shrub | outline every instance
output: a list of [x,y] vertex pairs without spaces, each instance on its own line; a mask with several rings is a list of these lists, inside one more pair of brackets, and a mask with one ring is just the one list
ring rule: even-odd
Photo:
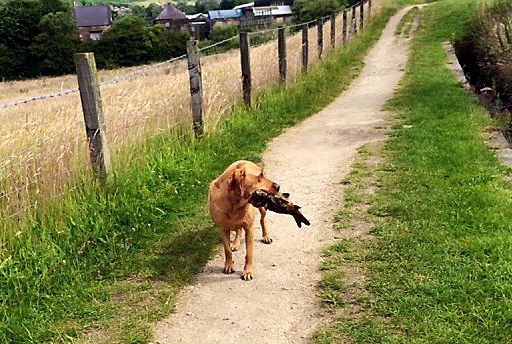
[[[498,0],[490,4],[483,5],[475,15],[472,20],[469,31],[459,40],[455,42],[455,46],[458,58],[469,80],[478,91],[488,87],[492,89],[491,93],[500,111],[512,110],[512,3],[508,0]],[[510,124],[508,130],[512,129]]]

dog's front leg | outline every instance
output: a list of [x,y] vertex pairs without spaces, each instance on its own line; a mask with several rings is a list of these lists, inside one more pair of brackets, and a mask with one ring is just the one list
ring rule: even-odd
[[233,241],[230,246],[232,251],[236,251],[239,249],[241,240],[241,236],[242,228],[237,228],[235,232],[235,237]]
[[226,274],[230,274],[234,272],[234,262],[232,257],[232,253],[230,245],[230,232],[229,230],[221,229],[221,233],[223,245],[224,246],[225,258],[225,265],[223,271]]
[[260,223],[262,230],[262,242],[266,244],[270,244],[274,241],[270,234],[268,228],[266,219],[266,215],[267,211],[265,208],[261,207],[262,208],[258,208],[260,213]]
[[241,278],[246,281],[251,280],[253,277],[252,266],[253,268],[254,245],[254,225],[251,225],[247,228],[245,228],[246,253],[245,261],[245,265],[243,273],[241,274]]

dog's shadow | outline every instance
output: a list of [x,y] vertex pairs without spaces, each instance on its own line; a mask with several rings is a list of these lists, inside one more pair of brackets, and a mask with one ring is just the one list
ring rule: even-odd
[[203,228],[192,230],[184,230],[177,233],[170,234],[157,243],[153,256],[149,261],[149,265],[153,272],[153,279],[158,280],[172,281],[178,283],[187,283],[196,274],[201,271],[214,252],[217,248],[219,243],[218,231],[212,226],[206,226]]
[[[236,279],[240,279],[240,274],[243,269],[243,262],[245,258],[245,251],[243,248],[246,240],[242,239],[240,249],[232,253],[234,254],[236,269],[232,274],[226,275],[223,271],[224,259],[218,229],[213,225],[202,228],[193,230],[184,230],[179,233],[170,234],[156,245],[153,255],[149,262],[149,266],[153,272],[151,279],[176,283],[180,285],[190,282],[195,275],[202,272],[206,275],[202,277],[204,282],[213,283]],[[208,267],[207,263],[216,253],[221,254],[222,258],[219,263]],[[261,240],[257,240],[260,244],[264,245]]]

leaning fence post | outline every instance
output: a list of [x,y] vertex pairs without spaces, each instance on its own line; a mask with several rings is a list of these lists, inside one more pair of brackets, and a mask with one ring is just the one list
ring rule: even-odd
[[323,18],[319,18],[317,22],[317,31],[318,35],[317,39],[318,47],[318,55],[319,59],[322,59],[323,49]]
[[336,15],[334,14],[333,13],[330,17],[330,35],[331,47],[334,48],[335,48],[335,43],[336,35],[335,31],[336,27],[335,25]]
[[286,46],[285,27],[279,27],[278,30],[278,57],[279,69],[280,81],[283,85],[284,84],[286,83],[287,73],[287,65]]
[[248,32],[241,32],[239,35],[241,63],[242,83],[242,88],[244,104],[249,107],[251,106],[251,98],[252,84],[250,62],[249,43],[248,36]]
[[363,0],[361,0],[360,5],[360,31],[362,31],[364,26],[364,5],[365,1]]
[[91,163],[94,171],[101,180],[104,180],[110,172],[111,168],[110,155],[106,133],[102,106],[102,102],[97,73],[94,55],[93,53],[78,53],[74,55],[74,59],[83,111],[89,151]]
[[357,36],[357,29],[356,12],[356,5],[352,6],[351,21],[352,19],[352,30],[355,36],[356,34]]
[[192,113],[193,121],[193,127],[196,137],[202,136],[204,130],[203,127],[203,110],[202,105],[203,101],[202,88],[201,70],[197,45],[197,40],[189,40],[186,45],[189,75]]
[[347,11],[345,10],[343,10],[342,19],[342,38],[343,44],[344,46],[347,42]]
[[309,53],[308,44],[308,35],[309,29],[308,24],[303,24],[302,27],[302,71],[303,73],[307,73],[308,65],[308,57]]

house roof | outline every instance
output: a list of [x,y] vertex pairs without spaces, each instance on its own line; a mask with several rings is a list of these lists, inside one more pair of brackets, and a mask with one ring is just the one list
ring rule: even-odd
[[112,24],[112,19],[111,10],[108,5],[101,5],[97,6],[77,6],[73,7],[73,13],[79,27],[108,26]]
[[154,19],[156,20],[187,20],[187,16],[181,11],[171,4],[167,4],[162,10],[159,15]]
[[209,16],[206,14],[200,13],[196,13],[198,14],[186,15],[186,16],[188,20],[198,20],[205,19]]
[[215,10],[213,11],[208,11],[208,15],[211,20],[218,19],[229,19],[238,18],[242,15],[240,10]]
[[275,5],[277,3],[288,6],[293,6],[294,0],[255,0],[254,7],[258,7],[269,6]]
[[270,9],[270,15],[275,16],[290,15],[294,14],[293,13],[291,6],[268,6],[266,7],[254,7],[253,10],[255,16],[266,15],[268,15]]
[[238,10],[244,8],[250,7],[254,7],[254,2],[250,2],[248,3],[239,5],[234,7],[233,10]]

